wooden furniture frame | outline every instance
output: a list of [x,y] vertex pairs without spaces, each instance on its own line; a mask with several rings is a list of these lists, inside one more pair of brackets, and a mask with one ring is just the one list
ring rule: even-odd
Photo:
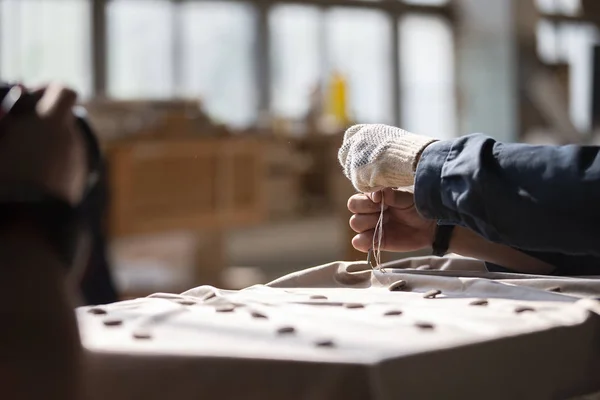
[[143,140],[113,143],[107,150],[110,168],[110,177],[113,189],[112,197],[111,234],[116,237],[125,235],[144,234],[179,229],[197,230],[202,229],[222,229],[241,226],[261,221],[264,213],[262,188],[264,171],[261,143],[257,140],[204,138],[200,139],[182,139],[171,140]]
[[110,143],[106,149],[109,166],[111,197],[109,222],[111,238],[162,233],[172,231],[188,231],[202,233],[210,237],[210,254],[198,254],[193,284],[205,284],[220,285],[222,270],[227,267],[224,234],[228,229],[261,222],[265,218],[264,179],[265,175],[264,144],[253,138],[178,138],[171,139],[118,141]]

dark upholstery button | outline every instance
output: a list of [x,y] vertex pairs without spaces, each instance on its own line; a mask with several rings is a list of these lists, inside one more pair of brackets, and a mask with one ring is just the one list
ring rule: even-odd
[[207,294],[202,298],[202,301],[206,301],[214,298],[217,297],[216,293],[212,292],[211,292]]
[[535,312],[535,309],[531,307],[525,306],[520,306],[514,309],[515,313],[533,312]]
[[143,331],[137,331],[133,333],[133,338],[140,340],[148,340],[152,338],[152,337],[149,332]]
[[106,326],[114,327],[112,326],[119,326],[123,324],[123,321],[119,319],[105,319],[102,323]]
[[437,298],[435,297],[442,293],[440,290],[431,290],[427,292],[422,296],[427,299],[430,299]]
[[422,322],[418,322],[414,325],[420,329],[425,330],[430,330],[434,329],[434,325],[430,323]]
[[88,313],[95,315],[106,315],[107,313],[108,312],[104,309],[95,307],[88,310]]
[[555,287],[551,287],[547,289],[547,291],[554,292],[560,292],[562,291],[560,287],[556,286]]
[[343,306],[349,309],[358,309],[366,307],[362,304],[358,303],[348,303]]
[[268,319],[268,317],[266,315],[256,311],[251,312],[251,314],[252,318],[260,319]]
[[488,300],[482,299],[478,300],[476,300],[469,303],[469,305],[474,306],[486,306],[489,304]]
[[277,329],[277,333],[281,335],[288,334],[292,334],[296,332],[295,328],[290,326],[285,326]]
[[389,291],[399,291],[403,289],[407,286],[407,282],[403,280],[399,280],[391,284],[388,288]]
[[232,312],[236,309],[234,305],[226,304],[223,305],[219,305],[215,307],[216,312],[221,313],[227,313]]
[[310,296],[310,299],[313,300],[325,300],[329,299],[325,296],[321,295],[314,295]]
[[194,301],[188,300],[178,300],[177,303],[186,306],[192,306],[198,304]]
[[326,348],[330,348],[335,347],[335,343],[331,340],[327,339],[322,339],[324,340],[319,340],[314,344],[318,347]]
[[403,312],[399,310],[391,310],[384,313],[384,316],[399,316],[403,314]]

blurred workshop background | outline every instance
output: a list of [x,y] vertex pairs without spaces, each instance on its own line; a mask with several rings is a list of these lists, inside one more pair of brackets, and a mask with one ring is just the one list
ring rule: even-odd
[[0,0],[0,79],[35,85],[58,79],[77,88],[100,136],[108,159],[110,196],[108,253],[113,276],[122,298],[160,291],[179,291],[204,283],[227,288],[239,288],[266,281],[295,270],[342,259],[353,260],[365,257],[351,250],[346,200],[353,191],[338,167],[336,155],[344,128],[353,123],[386,123],[445,139],[481,131],[502,140],[541,143],[596,142],[600,101],[600,56],[599,47],[600,1],[594,0],[23,0]]

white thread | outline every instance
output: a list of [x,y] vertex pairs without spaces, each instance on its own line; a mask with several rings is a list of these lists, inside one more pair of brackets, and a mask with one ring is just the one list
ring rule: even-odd
[[381,257],[381,251],[383,236],[383,223],[385,207],[384,198],[384,193],[385,192],[381,191],[381,209],[379,218],[375,228],[373,239],[372,248],[376,266],[381,272],[386,273],[385,269],[382,268]]

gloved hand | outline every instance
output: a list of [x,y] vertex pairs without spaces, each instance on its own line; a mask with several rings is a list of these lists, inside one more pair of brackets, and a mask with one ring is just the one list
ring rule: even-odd
[[350,128],[346,131],[343,142],[338,154],[338,158],[346,176],[358,191],[364,193],[371,193],[387,188],[400,188],[413,186],[415,173],[418,160],[424,149],[436,139],[407,132],[401,129],[380,124],[372,125],[357,125]]

